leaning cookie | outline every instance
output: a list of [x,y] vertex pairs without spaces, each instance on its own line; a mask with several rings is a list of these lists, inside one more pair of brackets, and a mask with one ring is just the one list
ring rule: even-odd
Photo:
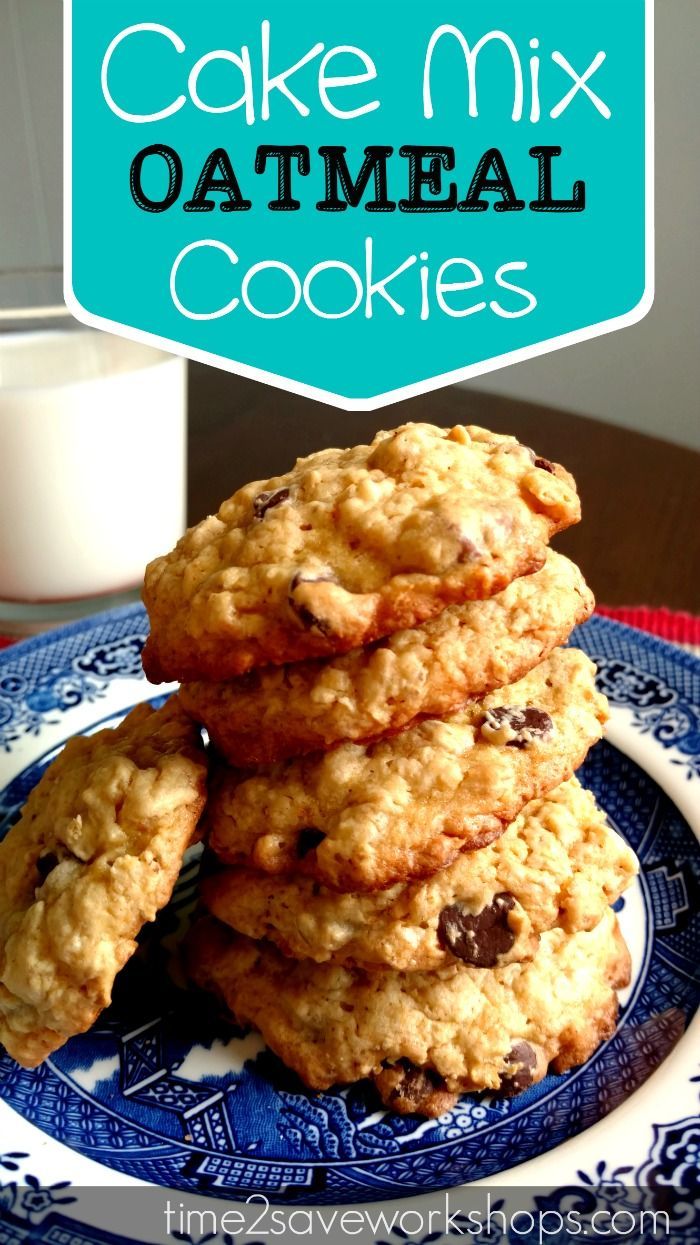
[[574,627],[590,616],[595,603],[578,568],[570,560],[550,550],[540,572],[514,580],[507,588],[490,599],[452,606],[422,626],[398,632],[371,646],[325,661],[308,661],[289,666],[269,666],[227,683],[196,682],[183,685],[179,696],[186,711],[205,726],[218,751],[234,766],[260,765],[327,748],[340,741],[367,742],[404,727],[421,716],[437,717],[455,710],[467,699],[520,679],[558,645],[565,643]]
[[258,1027],[269,1047],[315,1091],[372,1076],[387,1107],[398,1112],[437,1116],[450,1108],[462,1092],[484,1090],[513,1094],[542,1079],[549,1068],[560,1072],[585,1061],[614,1030],[618,1006],[615,990],[629,983],[630,958],[610,909],[594,930],[568,934],[560,928],[543,933],[537,954],[531,961],[484,970],[460,964],[430,973],[403,973],[291,962],[268,944],[257,944],[208,918],[192,931],[188,960],[194,982],[218,995],[239,1023]]
[[214,515],[187,532],[171,553],[152,562],[146,571],[144,595],[152,630],[142,658],[150,680],[226,680],[265,663],[279,664],[341,653],[431,618],[452,603],[486,598],[503,589],[514,578],[541,568],[550,536],[581,518],[575,483],[564,469],[539,457],[513,439],[472,427],[441,429],[428,424],[409,424],[389,433],[379,433],[372,444],[345,450],[325,450],[299,461],[289,473],[239,489]]
[[73,1035],[86,1031],[110,1001],[115,976],[136,949],[136,934],[167,903],[205,803],[207,763],[198,732],[172,700],[158,712],[143,704],[134,709],[116,729],[71,739],[31,793],[20,819],[0,843],[0,1040],[12,1057],[25,1067],[34,1067]]
[[499,836],[530,800],[545,793],[572,775],[592,745],[602,736],[608,704],[595,688],[593,663],[577,649],[558,649],[524,678],[441,720],[431,718],[372,745],[343,744],[322,755],[317,753],[249,774],[222,769],[213,784],[207,815],[211,847],[225,863],[245,864],[272,874],[303,872],[335,890],[371,891],[432,873],[450,863],[463,850],[482,847]]
[[437,969],[459,961],[484,969],[533,958],[542,932],[559,925],[568,932],[593,928],[631,882],[639,869],[634,853],[611,827],[592,796],[574,777],[544,797],[532,801],[496,842],[478,852],[464,854],[426,881],[399,885],[369,894],[338,894],[299,874],[278,878],[247,869],[228,869],[204,879],[201,892],[206,906],[219,920],[254,939],[271,940],[289,957],[410,971]]

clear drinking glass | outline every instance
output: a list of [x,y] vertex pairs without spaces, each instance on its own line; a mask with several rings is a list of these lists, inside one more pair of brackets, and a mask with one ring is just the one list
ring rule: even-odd
[[184,530],[186,518],[186,366],[184,360],[95,330],[57,326],[0,332],[0,633],[26,634],[137,596],[146,563],[171,547]]

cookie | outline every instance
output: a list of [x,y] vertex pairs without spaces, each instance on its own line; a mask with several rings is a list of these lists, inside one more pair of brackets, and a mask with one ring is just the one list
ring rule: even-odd
[[462,850],[482,847],[499,836],[527,803],[565,781],[583,760],[590,746],[601,737],[608,704],[595,690],[593,663],[578,649],[558,649],[520,681],[469,704],[444,720],[426,719],[400,733],[370,745],[349,744],[248,773],[223,769],[213,784],[207,816],[211,847],[222,860],[275,874],[303,872],[335,890],[372,891],[415,877],[424,877],[449,864]]
[[455,710],[467,699],[519,680],[591,614],[595,603],[578,568],[566,558],[549,550],[544,567],[536,574],[518,578],[492,599],[451,606],[422,626],[398,632],[371,646],[325,661],[308,661],[289,666],[267,666],[228,683],[195,682],[183,685],[179,696],[184,709],[205,726],[218,751],[232,764],[243,767],[264,764],[326,748],[340,741],[370,741],[406,726],[422,716],[436,717]]
[[346,450],[328,449],[301,460],[287,474],[245,486],[224,503],[218,513],[188,531],[171,553],[152,562],[145,573],[144,600],[151,620],[151,634],[142,658],[151,681],[227,680],[257,666],[337,655],[433,617],[449,604],[492,596],[518,576],[541,568],[549,537],[581,518],[574,481],[564,469],[539,458],[515,440],[472,427],[441,429],[428,424],[408,424],[392,432],[380,432],[372,443]]
[[20,818],[0,843],[0,1041],[16,1061],[33,1068],[71,1036],[86,1031],[109,1002],[115,976],[136,949],[135,937],[145,922],[152,921],[171,896],[185,850],[193,836],[206,799],[206,760],[199,733],[172,700],[158,712],[143,704],[134,709],[116,729],[71,739],[31,793]]
[[544,797],[530,802],[499,839],[481,851],[460,854],[453,863],[424,882],[402,884],[371,894],[338,894],[299,874],[275,878],[247,869],[229,869],[205,878],[201,889],[204,902],[216,918],[254,939],[270,939],[289,957],[412,971],[441,968],[458,961],[487,969],[533,957],[541,933],[558,925],[568,932],[593,928],[631,882],[639,867],[633,852],[610,826],[592,796],[573,777]]
[[386,1106],[400,1113],[443,1114],[462,1092],[485,1090],[514,1094],[542,1079],[550,1067],[558,1073],[585,1061],[615,1029],[618,1003],[615,991],[629,982],[630,960],[611,909],[593,930],[570,934],[558,927],[543,934],[536,956],[530,961],[483,970],[460,963],[429,973],[405,973],[290,961],[269,944],[253,942],[209,918],[193,930],[187,962],[195,983],[218,994],[239,1024],[257,1027],[270,1048],[314,1091],[373,1077]]

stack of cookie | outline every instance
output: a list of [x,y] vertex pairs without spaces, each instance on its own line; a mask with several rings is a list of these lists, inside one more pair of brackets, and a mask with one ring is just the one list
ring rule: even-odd
[[466,1089],[517,1092],[555,1070],[578,1064],[612,1031],[630,963],[610,907],[632,878],[637,862],[572,775],[603,731],[607,704],[595,690],[593,665],[581,651],[560,647],[594,604],[577,567],[546,548],[551,537],[581,517],[575,485],[568,473],[515,441],[477,428],[407,425],[355,449],[316,453],[282,477],[244,487],[147,571],[144,597],[152,623],[143,661],[149,678],[180,680],[180,705],[209,732],[218,756],[206,817],[210,845],[223,867],[202,883],[210,913],[193,930],[188,957],[194,980],[219,994],[239,1022],[257,1025],[271,1048],[314,1089],[373,1077],[385,1105],[397,1111],[439,1115]]

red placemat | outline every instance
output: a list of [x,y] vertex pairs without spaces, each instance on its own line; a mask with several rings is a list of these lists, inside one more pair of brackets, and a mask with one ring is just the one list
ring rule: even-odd
[[674,611],[664,608],[653,609],[645,606],[631,607],[614,607],[599,606],[597,612],[603,615],[656,635],[671,642],[687,646],[700,646],[700,617],[684,612]]

